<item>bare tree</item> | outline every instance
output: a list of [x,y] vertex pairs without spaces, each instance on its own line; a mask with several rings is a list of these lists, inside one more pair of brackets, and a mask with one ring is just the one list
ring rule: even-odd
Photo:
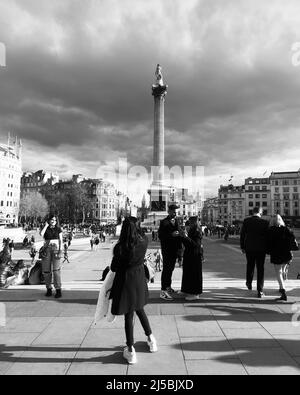
[[47,200],[38,192],[29,192],[21,196],[20,203],[20,209],[19,214],[20,218],[25,220],[26,223],[29,218],[35,222],[39,219],[44,217],[49,211],[49,206]]

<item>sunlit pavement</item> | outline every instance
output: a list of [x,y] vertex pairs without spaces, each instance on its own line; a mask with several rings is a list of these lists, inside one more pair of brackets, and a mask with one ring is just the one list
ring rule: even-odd
[[[158,341],[159,349],[157,353],[149,354],[141,326],[136,321],[135,336],[138,364],[129,366],[122,357],[122,351],[125,344],[123,317],[118,317],[113,324],[103,321],[94,326],[93,321],[103,268],[110,264],[113,244],[112,240],[102,243],[97,251],[91,251],[88,238],[73,240],[69,253],[70,263],[64,264],[62,273],[63,283],[63,298],[59,300],[44,297],[44,286],[19,286],[0,291],[1,311],[6,310],[6,326],[1,318],[0,373],[9,375],[20,374],[54,374],[141,375],[235,374],[239,375],[258,374],[300,374],[300,280],[295,279],[300,268],[300,254],[296,252],[287,283],[288,302],[275,302],[279,296],[272,265],[266,260],[266,298],[257,300],[254,281],[252,292],[245,288],[245,260],[236,243],[231,240],[227,243],[215,238],[205,238],[204,291],[200,300],[195,302],[185,302],[183,295],[177,294],[172,302],[159,299],[160,275],[157,271],[154,284],[150,284],[150,300],[146,308],[154,334]],[[173,288],[180,290],[181,268],[176,267],[173,277]],[[28,258],[28,251],[14,251],[14,259]],[[149,249],[156,250],[158,243],[150,243]]]

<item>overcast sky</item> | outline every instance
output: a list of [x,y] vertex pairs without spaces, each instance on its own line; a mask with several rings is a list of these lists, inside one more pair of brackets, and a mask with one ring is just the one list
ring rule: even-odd
[[241,184],[247,176],[260,177],[273,171],[296,170],[300,167],[299,147],[300,143],[300,68],[292,65],[292,44],[300,41],[300,2],[296,0],[251,1],[235,0],[25,0],[0,0],[0,41],[6,45],[6,67],[0,67],[0,140],[4,140],[9,131],[23,139],[23,171],[35,171],[39,169],[56,170],[63,178],[78,173],[95,178],[99,167],[127,154],[129,165],[148,166],[152,164],[153,118],[153,99],[151,92],[156,64],[162,64],[164,81],[169,86],[165,106],[165,131],[166,165],[200,165],[205,167],[207,196],[214,196],[220,183],[226,184],[232,175],[234,184]]

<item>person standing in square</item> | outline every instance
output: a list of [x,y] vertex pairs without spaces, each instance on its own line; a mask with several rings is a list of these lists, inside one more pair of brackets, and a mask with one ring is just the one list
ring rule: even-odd
[[161,220],[158,232],[158,236],[160,240],[161,244],[161,248],[163,260],[163,268],[161,278],[161,289],[160,298],[167,300],[173,300],[172,294],[176,293],[171,286],[172,280],[172,276],[175,266],[176,261],[178,256],[178,252],[182,247],[181,237],[180,237],[178,220],[176,218],[176,211],[179,207],[174,204],[169,206],[168,215],[165,219]]
[[254,207],[253,212],[253,216],[246,218],[243,223],[240,238],[240,245],[242,252],[246,254],[247,261],[246,282],[246,286],[250,291],[252,288],[252,283],[254,275],[255,267],[257,268],[257,286],[258,298],[262,298],[264,295],[263,288],[264,290],[264,267],[267,248],[267,241],[269,222],[261,218],[263,211],[262,207]]

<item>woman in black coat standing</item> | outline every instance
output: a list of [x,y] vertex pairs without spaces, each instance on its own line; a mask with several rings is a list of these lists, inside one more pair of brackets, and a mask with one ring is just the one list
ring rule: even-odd
[[137,219],[134,217],[129,217],[124,220],[121,231],[119,240],[114,249],[111,270],[116,273],[110,295],[112,302],[112,306],[111,311],[113,315],[125,315],[125,330],[127,347],[124,348],[123,357],[131,364],[137,363],[137,359],[134,347],[133,327],[134,311],[139,319],[147,337],[147,343],[151,352],[157,351],[157,346],[156,341],[152,333],[148,319],[143,307],[148,303],[148,290],[144,266],[144,260],[148,244],[148,240],[146,236],[142,235],[137,225]]
[[185,248],[183,258],[183,270],[182,279],[181,292],[186,294],[186,300],[190,301],[199,299],[203,289],[202,264],[203,260],[202,233],[198,217],[190,217],[186,224],[186,231],[181,234],[183,244]]
[[281,297],[277,300],[287,301],[287,297],[286,292],[284,285],[284,281],[286,278],[289,265],[291,263],[293,256],[291,250],[291,244],[295,239],[293,233],[286,227],[284,222],[281,216],[278,214],[271,218],[270,225],[268,233],[268,252],[270,255],[270,260],[274,265],[276,275],[279,285],[279,292],[281,293]]

